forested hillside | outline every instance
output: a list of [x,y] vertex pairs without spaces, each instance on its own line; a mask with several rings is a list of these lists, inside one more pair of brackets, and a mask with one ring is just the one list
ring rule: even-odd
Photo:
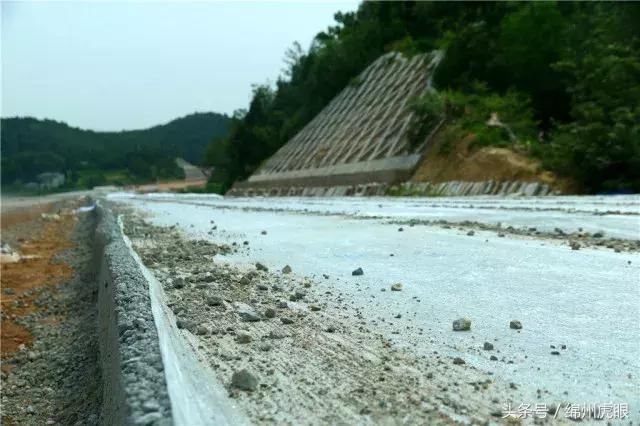
[[[236,180],[245,178],[308,122],[363,69],[380,55],[396,49],[408,55],[440,49],[446,54],[436,73],[435,83],[439,93],[414,100],[413,107],[426,124],[438,116],[447,118],[446,132],[451,140],[473,134],[475,147],[490,145],[506,146],[542,160],[544,167],[572,180],[583,192],[640,191],[640,3],[522,2],[363,2],[356,13],[335,14],[336,24],[316,36],[307,52],[296,45],[286,53],[287,70],[274,85],[257,85],[247,110],[239,111],[233,117],[229,136],[209,145],[206,160],[217,169],[214,179],[223,191]],[[484,124],[494,111],[511,132],[496,128],[489,129]]]
[[215,137],[226,136],[228,129],[228,116],[214,113],[195,113],[149,129],[117,132],[98,132],[70,127],[66,123],[30,118],[3,118],[1,123],[2,159],[2,185],[33,181],[38,174],[44,172],[63,172],[67,178],[67,187],[78,188],[106,184],[121,184],[143,182],[180,177],[183,171],[176,166],[174,159],[178,156],[197,164],[201,163],[206,145]]

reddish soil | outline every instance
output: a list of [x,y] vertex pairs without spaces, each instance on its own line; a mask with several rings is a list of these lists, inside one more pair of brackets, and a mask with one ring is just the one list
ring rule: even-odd
[[41,204],[36,204],[27,209],[25,208],[17,208],[2,212],[2,214],[0,222],[2,229],[7,229],[17,224],[25,222],[29,220],[34,220],[40,217],[41,213],[45,213],[50,211],[54,203],[43,203]]
[[[18,324],[16,320],[30,313],[34,312],[37,308],[33,302],[35,296],[19,297],[29,290],[57,284],[73,275],[73,269],[66,264],[54,261],[56,254],[72,246],[70,239],[75,220],[72,214],[62,214],[59,220],[46,220],[39,218],[41,206],[36,206],[36,211],[24,210],[7,213],[9,218],[2,217],[3,232],[12,232],[12,227],[17,225],[20,233],[16,239],[17,245],[13,246],[23,256],[36,256],[13,263],[3,263],[0,280],[2,289],[0,295],[3,319],[0,326],[1,342],[0,353],[3,360],[19,349],[21,345],[29,346],[33,339],[29,330]],[[15,294],[6,294],[5,289],[12,289]],[[23,302],[18,307],[14,302],[18,299]],[[8,365],[3,363],[2,367],[5,372]],[[57,322],[58,318],[51,318],[51,322]]]
[[473,135],[468,135],[462,139],[450,142],[450,147],[446,150],[442,149],[445,144],[445,138],[442,132],[435,136],[411,180],[418,182],[431,182],[435,183],[458,180],[463,181],[485,181],[489,180],[504,181],[535,181],[545,183],[556,189],[570,193],[575,190],[569,182],[559,178],[549,171],[544,170],[540,162],[512,149],[493,147],[484,147],[477,149],[473,149],[469,146],[474,139]]

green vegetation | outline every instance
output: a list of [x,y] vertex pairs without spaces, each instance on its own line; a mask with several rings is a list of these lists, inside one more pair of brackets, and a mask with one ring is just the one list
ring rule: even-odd
[[[428,93],[415,100],[411,105],[416,117],[409,136],[417,141],[423,141],[428,133],[438,122],[443,121],[447,124],[444,130],[445,144],[441,147],[446,151],[454,141],[472,133],[475,137],[471,146],[476,147],[488,146],[515,147],[530,154],[540,153],[540,142],[534,132],[536,128],[528,98],[520,93],[510,90],[503,94],[492,92],[483,84],[475,84],[472,91],[466,92],[448,90]],[[494,113],[496,118],[502,125],[486,125]]]
[[[414,107],[425,121],[416,124],[412,136],[416,145],[440,116],[447,119],[447,132],[456,135],[466,132],[475,134],[474,146],[514,144],[541,159],[546,167],[574,180],[587,192],[640,190],[640,3],[521,2],[363,2],[356,13],[336,14],[336,25],[317,35],[307,53],[295,44],[286,54],[287,70],[274,86],[256,85],[248,110],[236,113],[231,121],[229,136],[213,143],[208,148],[205,161],[217,168],[212,180],[224,192],[236,179],[244,179],[307,123],[345,86],[359,84],[354,77],[379,56],[389,50],[399,50],[408,56],[437,49],[447,52],[433,78],[440,95],[415,100]],[[487,127],[485,123],[495,111],[505,127]]]
[[21,183],[33,182],[41,172],[53,172],[65,174],[65,189],[78,188],[89,188],[100,185],[119,185],[150,182],[158,180],[182,178],[184,173],[175,163],[175,158],[180,157],[197,164],[201,162],[205,148],[212,137],[226,135],[228,128],[228,116],[212,113],[197,113],[157,126],[143,130],[112,132],[97,132],[70,127],[64,123],[48,120],[39,120],[32,118],[3,118],[1,123],[2,129],[2,181],[4,190],[22,188]]

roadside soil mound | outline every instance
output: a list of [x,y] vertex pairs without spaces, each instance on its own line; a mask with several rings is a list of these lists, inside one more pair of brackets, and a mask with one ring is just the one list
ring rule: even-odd
[[514,181],[537,182],[545,183],[564,192],[570,188],[569,183],[558,178],[551,172],[543,170],[540,162],[508,148],[492,147],[485,147],[474,149],[471,145],[474,139],[474,135],[468,135],[461,139],[451,142],[440,132],[426,150],[425,154],[417,168],[411,180],[415,182],[426,182],[437,183],[451,181]]

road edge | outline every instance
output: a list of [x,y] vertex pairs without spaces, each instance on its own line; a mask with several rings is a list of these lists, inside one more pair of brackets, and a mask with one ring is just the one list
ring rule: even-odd
[[130,254],[114,214],[98,203],[95,212],[97,219],[93,260],[99,286],[98,303],[98,331],[100,339],[100,360],[103,377],[103,395],[102,420],[107,424],[144,424],[167,425],[172,424],[172,412],[161,354],[158,334],[153,316],[148,283],[134,258]]

